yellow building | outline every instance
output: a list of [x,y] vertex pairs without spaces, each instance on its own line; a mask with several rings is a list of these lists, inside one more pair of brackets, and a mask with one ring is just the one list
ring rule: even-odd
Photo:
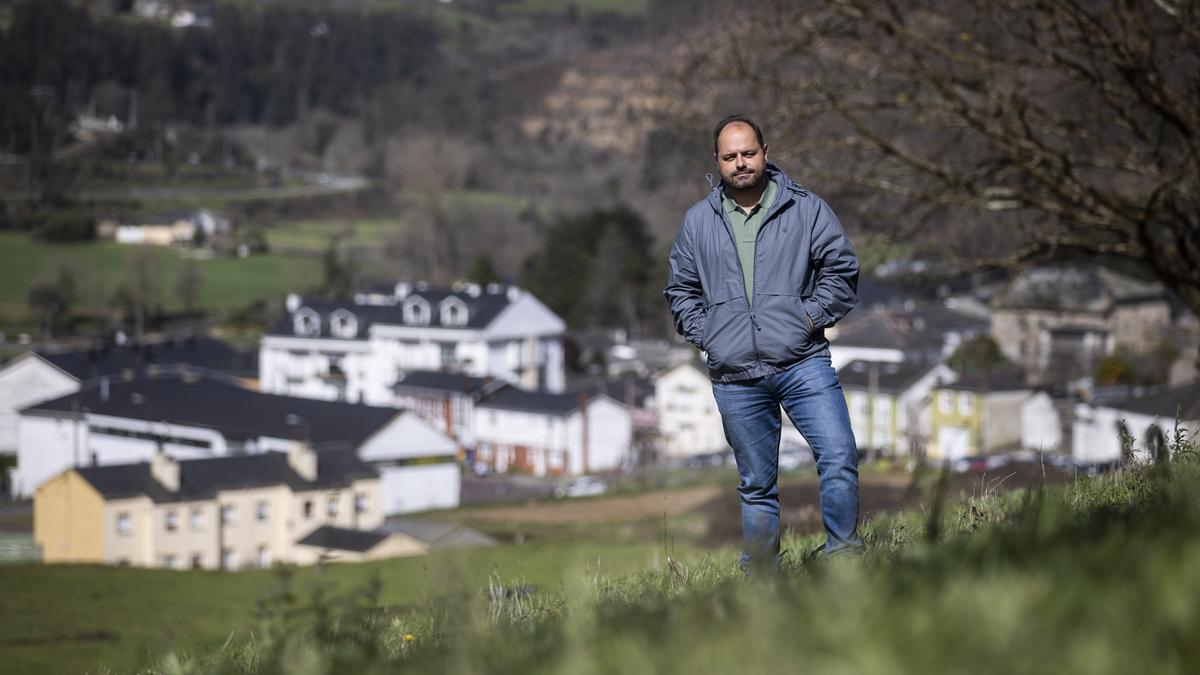
[[1019,448],[1021,439],[1021,406],[1032,394],[1032,390],[1025,384],[1022,375],[1006,372],[984,376],[966,377],[951,384],[943,385],[933,390],[931,412],[931,436],[927,457],[932,460],[949,461],[986,454],[1010,448]]
[[287,452],[176,461],[160,453],[147,463],[69,468],[43,484],[34,497],[34,535],[45,562],[100,563],[181,569],[234,569],[284,563],[306,564],[320,560],[359,560],[427,553],[427,546],[410,535],[379,532],[383,517],[378,474],[350,451],[317,451],[298,443]]

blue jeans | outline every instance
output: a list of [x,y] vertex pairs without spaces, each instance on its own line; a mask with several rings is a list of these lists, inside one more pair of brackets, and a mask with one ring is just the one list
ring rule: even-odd
[[821,513],[827,536],[825,555],[863,546],[856,532],[859,510],[858,453],[843,392],[826,350],[778,373],[750,381],[730,383],[713,383],[714,396],[721,415],[727,441],[733,449],[740,478],[739,491],[745,546],[740,565],[745,571],[770,561],[777,568],[779,564],[780,512],[777,480],[782,408],[812,448],[818,472]]

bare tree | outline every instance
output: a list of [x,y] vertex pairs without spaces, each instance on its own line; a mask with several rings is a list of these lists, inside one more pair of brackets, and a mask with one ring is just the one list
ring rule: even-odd
[[185,311],[189,313],[196,309],[200,289],[203,281],[198,263],[193,258],[187,258],[176,274],[174,289],[182,304]]
[[703,51],[694,51],[684,68],[719,86],[740,83],[783,146],[793,148],[807,176],[855,194],[843,210],[867,233],[887,239],[921,239],[970,263],[1015,265],[1055,256],[1106,256],[1135,261],[1177,292],[1194,313],[1200,314],[1200,31],[1200,5],[1182,0],[962,0],[820,0],[804,3],[779,1],[727,16],[722,31],[710,31]]

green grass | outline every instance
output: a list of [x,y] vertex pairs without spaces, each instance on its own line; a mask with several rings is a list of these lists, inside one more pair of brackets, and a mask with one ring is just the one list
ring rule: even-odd
[[[29,288],[42,278],[52,276],[62,267],[70,268],[75,277],[78,295],[77,309],[91,308],[110,296],[120,282],[127,277],[136,247],[106,242],[71,244],[50,244],[34,241],[28,234],[0,232],[0,315],[8,324],[28,320],[29,311],[26,300]],[[278,299],[290,291],[307,287],[320,279],[321,264],[318,259],[305,256],[268,254],[241,259],[217,258],[198,261],[202,282],[198,294],[199,308],[205,310],[229,310],[241,308],[258,299]],[[182,300],[174,291],[176,275],[185,262],[181,251],[173,248],[146,247],[141,250],[152,262],[156,287],[164,308],[171,310],[182,308]]]
[[816,538],[790,540],[783,573],[742,579],[730,554],[666,561],[633,575],[591,574],[564,588],[531,588],[517,576],[498,573],[486,584],[423,606],[396,609],[382,606],[369,586],[358,594],[278,602],[254,640],[233,641],[222,650],[198,656],[175,654],[160,662],[166,673],[385,672],[521,674],[799,672],[872,674],[895,673],[1191,673],[1200,657],[1200,509],[1200,470],[1191,451],[1188,462],[1029,491],[979,496],[961,504],[874,521],[863,527],[867,550],[861,557],[826,560],[815,553]]
[[324,251],[335,237],[342,234],[341,244],[351,246],[378,246],[385,243],[403,229],[403,224],[393,219],[356,219],[311,221],[307,220],[282,223],[265,231],[269,247],[273,250],[294,250],[316,252]]
[[[172,651],[200,654],[215,652],[233,635],[234,644],[251,638],[251,633],[262,630],[256,619],[260,601],[278,596],[285,587],[280,571],[212,572],[183,572],[94,566],[14,565],[0,568],[0,647],[4,651],[3,670],[7,673],[77,673],[106,667],[121,672],[146,666]],[[444,552],[427,557],[298,569],[286,588],[304,602],[319,587],[334,595],[364,587],[375,577],[381,585],[376,601],[399,611],[424,605],[462,589],[485,586],[490,575],[498,574],[554,593],[595,573],[623,575],[654,565],[661,552],[653,545],[566,542]]]

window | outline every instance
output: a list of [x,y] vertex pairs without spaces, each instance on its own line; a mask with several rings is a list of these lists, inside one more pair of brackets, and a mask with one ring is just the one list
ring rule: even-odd
[[313,500],[308,499],[303,502],[303,515],[305,519],[311,519],[313,515]]
[[958,411],[960,415],[970,415],[972,411],[972,394],[965,392],[960,392],[958,398]]
[[406,323],[417,325],[428,325],[431,317],[431,310],[427,302],[419,297],[413,296],[404,304],[404,319]]
[[468,312],[465,304],[459,299],[455,297],[449,297],[441,303],[440,310],[440,319],[442,324],[446,326],[462,326],[466,325],[468,317]]
[[203,566],[203,555],[200,553],[193,553],[191,557],[191,565],[192,569],[201,569]]
[[162,562],[162,566],[168,569],[177,569],[177,560],[176,556],[171,554],[163,555]]
[[116,516],[116,531],[118,535],[127,536],[132,532],[132,523],[130,514],[127,512],[119,512]]
[[178,527],[178,515],[176,510],[170,509],[165,512],[164,517],[164,524],[166,531],[171,532],[177,531]]
[[939,411],[945,414],[949,414],[953,413],[953,403],[952,398],[953,394],[951,392],[943,391],[937,394],[939,405]]
[[346,310],[340,309],[333,312],[330,316],[330,328],[334,336],[345,338],[354,338],[357,333],[357,321],[355,316]]
[[257,549],[257,565],[261,568],[265,568],[270,566],[270,555],[266,546],[259,545]]
[[306,337],[317,336],[320,332],[320,318],[313,310],[306,308],[300,308],[293,317],[294,327],[294,331],[296,335]]
[[263,523],[269,519],[269,502],[265,500],[259,500],[256,505],[256,520]]
[[337,516],[338,510],[338,500],[337,496],[330,496],[327,500],[327,507],[326,511],[328,516],[332,518]]
[[192,508],[190,514],[190,525],[192,530],[199,530],[203,528],[204,524],[204,511],[200,508]]
[[440,363],[443,368],[448,368],[453,366],[457,363],[456,354],[456,343],[439,343],[440,351]]
[[221,524],[226,525],[233,524],[236,520],[236,514],[235,507],[231,505],[222,505],[220,511],[220,518]]
[[224,548],[222,551],[222,559],[221,557],[222,568],[228,570],[232,570],[237,568],[238,560],[236,551],[231,548]]
[[369,503],[367,494],[356,494],[355,503],[355,510],[359,515],[367,512]]

